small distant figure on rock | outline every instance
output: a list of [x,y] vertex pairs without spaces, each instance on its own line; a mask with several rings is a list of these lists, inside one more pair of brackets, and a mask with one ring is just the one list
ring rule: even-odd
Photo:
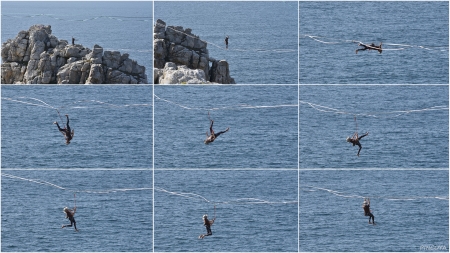
[[226,36],[225,40],[226,48],[227,50],[228,48],[228,42],[229,36]]
[[69,118],[67,114],[65,115],[67,119],[66,126],[65,128],[60,128],[59,124],[56,121],[52,124],[56,124],[58,128],[59,131],[65,136],[66,144],[66,145],[70,144],[70,142],[72,139],[74,135],[74,130],[71,131],[71,129],[69,125]]
[[73,46],[76,39],[73,37],[72,38],[72,44]]

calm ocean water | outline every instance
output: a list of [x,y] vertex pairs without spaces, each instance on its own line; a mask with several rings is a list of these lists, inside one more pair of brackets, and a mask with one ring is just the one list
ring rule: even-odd
[[[448,168],[449,164],[449,137],[448,86],[374,86],[363,85],[359,86],[300,86],[300,168]],[[352,136],[357,129],[360,135],[369,131],[369,135],[361,139],[362,150],[359,157],[356,156],[358,147],[346,142],[347,136]]]
[[[152,252],[152,246],[152,170],[145,170],[113,171],[109,170],[73,171],[61,170],[23,171],[3,170],[1,189],[2,197],[1,242],[1,251],[6,252],[40,251],[47,252],[100,252],[127,251]],[[61,229],[61,225],[70,223],[65,217],[63,210],[65,206],[72,208],[76,203],[77,209],[75,218],[79,232],[75,232],[73,227]]]
[[[233,1],[229,2],[218,2],[214,1],[208,2],[201,1],[197,2],[183,2],[156,1],[154,5],[155,9],[155,20],[161,19],[171,26],[183,26],[183,28],[191,28],[193,34],[208,42],[209,56],[216,59],[226,59],[230,65],[230,75],[240,84],[298,84],[298,2],[256,2],[252,1],[244,2]],[[224,38],[229,35],[229,49],[225,50]]]
[[76,43],[92,49],[95,44],[102,46],[104,50],[117,51],[129,54],[131,59],[135,60],[141,65],[145,66],[149,82],[152,80],[152,60],[153,56],[152,43],[152,15],[153,11],[152,2],[148,1],[124,1],[120,2],[110,1],[53,1],[49,2],[41,1],[10,1],[1,3],[2,12],[1,27],[1,39],[2,43],[9,39],[13,39],[22,30],[28,30],[31,25],[38,24],[51,25],[53,34],[60,40],[64,39],[70,43],[72,37],[76,38]]
[[[300,2],[300,83],[307,84],[362,84],[367,83],[378,84],[449,84],[449,3],[445,1],[424,2],[420,1],[366,2],[336,2],[320,1],[318,2]],[[359,45],[350,41],[361,41],[367,44],[373,43],[377,45],[382,41],[384,50],[381,55],[375,51],[364,51],[354,54]],[[319,36],[316,41],[306,35]],[[405,50],[396,50],[401,48]]]
[[[162,171],[156,170],[155,175],[155,251],[173,252],[180,251],[227,252],[281,252],[298,251],[298,171],[283,171],[265,170],[255,171],[247,170],[233,171],[229,170],[223,171],[200,170],[184,171]],[[209,219],[216,217],[215,223],[211,227],[213,235],[199,241],[198,236],[207,232],[201,219],[204,214],[208,215]]]
[[[159,98],[155,98],[155,168],[219,168],[223,169],[244,168],[285,168],[297,170],[298,166],[298,86],[261,86],[155,86],[155,95]],[[208,112],[210,112],[210,117],[214,122],[214,132],[223,131],[229,126],[229,131],[221,135],[212,143],[206,146],[203,142],[210,127]]]
[[[1,135],[2,251],[121,251],[142,252],[161,251],[241,252],[332,251],[423,251],[427,247],[449,251],[449,86],[424,85],[420,86],[358,85],[346,86],[226,85],[222,86],[155,86],[153,99],[152,86],[1,86]],[[448,84],[448,2],[300,2],[300,13],[296,2],[163,2],[154,2],[155,16],[171,25],[187,28],[207,42],[211,58],[229,60],[232,75],[238,83],[255,84],[329,84],[400,84]],[[2,42],[37,23],[50,24],[58,39],[78,38],[77,42],[89,47],[99,43],[106,50],[118,50],[145,65],[151,81],[152,51],[152,2],[2,2]],[[64,123],[55,109],[63,116],[68,113],[76,136],[69,146],[52,122]],[[394,44],[403,44],[404,50],[353,53],[358,45],[344,40],[358,40],[369,43],[383,43],[385,49],[399,49]],[[60,229],[67,222],[62,211],[63,206],[73,207],[75,199],[78,210],[76,217],[79,234],[71,228]],[[201,219],[203,214],[217,217],[212,236],[199,241],[198,236],[206,232]],[[361,206],[364,197],[370,197],[377,226],[368,225]],[[209,128],[209,117],[214,120],[214,131],[230,130],[208,146],[203,143]],[[359,134],[370,132],[362,141],[361,157],[356,156],[358,149],[344,140],[358,130]],[[225,51],[223,38],[230,35],[230,47]],[[300,63],[298,59],[298,30],[300,30]],[[303,35],[316,35],[321,42]]]
[[[325,252],[336,251],[355,251],[359,252],[374,251],[383,252],[387,251],[404,252],[420,251],[425,252],[438,250],[449,252],[449,196],[448,171],[406,170],[395,171],[385,170],[361,171],[330,171],[300,171],[300,250],[305,251]],[[362,205],[364,197],[370,197],[372,213],[375,217],[375,226],[368,224],[368,217],[364,216]],[[425,246],[436,250],[426,250]]]
[[[1,120],[2,148],[1,164],[2,168],[21,168],[25,169],[40,168],[151,168],[152,160],[152,120],[151,116],[152,110],[151,103],[152,86],[44,86],[2,86]],[[65,114],[69,115],[71,128],[75,130],[75,135],[70,145],[65,145],[64,137],[52,122],[58,121],[62,127],[66,122]],[[59,116],[57,110],[52,108],[58,108],[61,118]]]

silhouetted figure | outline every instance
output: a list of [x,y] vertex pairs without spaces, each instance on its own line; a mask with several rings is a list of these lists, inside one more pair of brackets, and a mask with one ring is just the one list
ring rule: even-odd
[[74,135],[74,130],[71,131],[71,129],[69,125],[69,118],[67,114],[65,115],[67,119],[66,126],[65,128],[60,128],[60,127],[57,121],[52,124],[56,124],[58,128],[59,131],[65,136],[66,144],[66,145],[70,144],[70,142]]
[[228,131],[229,130],[229,126],[225,131],[223,131],[216,133],[215,133],[213,129],[213,125],[214,121],[212,120],[210,120],[211,124],[210,126],[210,130],[211,136],[210,134],[209,136],[207,131],[206,134],[207,137],[204,142],[206,144],[208,144],[212,142],[220,135]]
[[358,138],[358,133],[356,132],[353,136],[352,138],[348,137],[346,138],[347,142],[349,142],[353,144],[353,146],[357,145],[359,146],[359,150],[358,151],[357,156],[359,156],[360,152],[362,148],[362,147],[359,141],[364,137],[368,135],[368,132],[365,134],[359,137]]
[[208,236],[212,235],[211,226],[214,223],[215,219],[215,218],[211,220],[208,220],[206,213],[204,216],[203,214],[203,220],[205,228],[206,226],[207,234],[203,234],[199,236],[199,239],[202,239],[206,236]]
[[382,51],[382,41],[379,46],[376,46],[373,42],[371,45],[367,45],[362,43],[359,43],[358,46],[361,46],[364,47],[356,50],[356,54],[359,52],[357,51],[373,50],[377,50],[381,55]]
[[[363,207],[365,215],[365,216],[369,216],[369,224],[371,224],[375,225],[374,219],[374,215],[371,213],[370,206],[370,200],[369,198],[365,198],[363,203]],[[371,221],[372,218],[373,224]]]
[[63,210],[63,211],[66,215],[65,219],[66,218],[70,220],[71,224],[66,225],[62,225],[62,228],[67,227],[72,227],[72,225],[74,226],[75,230],[75,231],[79,231],[78,230],[76,226],[76,222],[74,218],[74,215],[76,211],[76,207],[75,206],[73,210],[68,209],[68,207],[65,207]]

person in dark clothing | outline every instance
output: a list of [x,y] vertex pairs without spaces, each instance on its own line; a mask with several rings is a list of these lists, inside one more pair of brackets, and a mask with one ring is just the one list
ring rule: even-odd
[[219,133],[215,133],[213,129],[213,125],[214,121],[210,119],[211,124],[210,126],[210,130],[211,136],[210,134],[209,136],[207,131],[206,134],[207,137],[204,142],[206,144],[208,144],[212,142],[220,135],[228,131],[229,130],[229,126],[225,131],[217,132]]
[[70,142],[72,139],[74,135],[74,130],[71,131],[71,129],[69,125],[69,118],[67,114],[65,115],[67,119],[66,126],[65,128],[61,128],[58,123],[58,122],[55,121],[53,124],[56,124],[58,128],[59,131],[65,136],[66,144],[66,145],[70,144]]
[[357,156],[359,156],[360,152],[362,148],[362,147],[359,141],[364,137],[368,135],[368,132],[365,134],[359,137],[358,138],[358,134],[357,132],[351,137],[353,138],[347,137],[347,142],[349,142],[353,144],[353,146],[357,145],[359,146],[359,150],[358,151]]
[[356,54],[359,52],[357,51],[373,50],[377,50],[381,55],[382,51],[382,41],[379,46],[376,46],[373,42],[371,45],[367,45],[362,43],[359,43],[358,46],[362,46],[364,48],[356,49]]
[[203,214],[203,220],[205,228],[206,226],[207,234],[203,234],[199,236],[199,239],[202,239],[206,236],[208,236],[212,235],[211,226],[214,223],[215,219],[215,218],[211,220],[208,220],[206,213],[204,216]]
[[[365,216],[369,216],[369,224],[371,224],[375,225],[374,219],[374,215],[371,213],[370,206],[370,200],[369,198],[365,198],[363,204],[363,208]],[[371,222],[371,218],[372,220],[374,222]]]
[[73,36],[72,39],[72,45],[76,45],[73,43],[75,42],[75,38]]
[[68,209],[68,207],[65,207],[63,210],[63,211],[66,215],[65,219],[66,218],[69,219],[71,223],[67,225],[62,225],[62,228],[66,227],[70,227],[74,226],[76,232],[77,231],[78,233],[78,230],[76,226],[76,220],[75,222],[74,216],[76,211],[76,207],[75,206],[73,210]]
[[226,36],[225,41],[226,47],[228,50],[228,42],[229,36]]

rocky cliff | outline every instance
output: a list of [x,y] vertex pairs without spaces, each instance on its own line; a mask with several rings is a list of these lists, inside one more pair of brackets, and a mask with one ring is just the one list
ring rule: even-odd
[[154,27],[154,84],[179,84],[183,83],[190,84],[209,83],[232,84],[236,83],[230,75],[228,62],[224,60],[216,60],[210,57],[208,51],[206,42],[201,40],[198,36],[192,34],[192,30],[188,28],[184,30],[182,26],[166,26],[164,21],[158,19]]
[[6,84],[144,84],[148,83],[144,65],[140,66],[137,62],[129,58],[129,54],[122,54],[117,51],[104,51],[99,45],[95,45],[92,50],[81,45],[77,44],[69,44],[67,40],[59,40],[52,33],[50,25],[33,25],[26,31],[21,31],[15,39],[10,39],[2,44],[1,53],[2,60],[1,69],[1,83]]

